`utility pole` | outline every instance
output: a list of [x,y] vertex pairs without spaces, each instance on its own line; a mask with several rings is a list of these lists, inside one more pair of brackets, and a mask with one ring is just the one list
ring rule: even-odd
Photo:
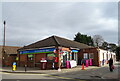
[[6,21],[3,22],[4,26],[4,32],[3,41],[2,54],[2,65],[4,66],[5,65],[4,60],[5,62],[5,31]]

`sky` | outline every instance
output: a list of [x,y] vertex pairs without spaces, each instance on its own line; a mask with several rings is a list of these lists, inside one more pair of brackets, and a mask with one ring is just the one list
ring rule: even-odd
[[[6,45],[11,46],[22,46],[30,44],[40,40],[44,39],[53,35],[55,35],[66,38],[72,40],[74,39],[75,35],[78,32],[94,37],[92,36],[97,35],[101,35],[105,41],[109,42],[110,43],[118,43],[118,3],[116,2],[3,2],[0,11],[2,11],[2,21],[0,21],[1,27],[0,26],[1,34],[0,39],[3,39],[3,23],[2,23],[5,19],[6,23]],[[2,45],[2,40],[0,40],[0,45]]]

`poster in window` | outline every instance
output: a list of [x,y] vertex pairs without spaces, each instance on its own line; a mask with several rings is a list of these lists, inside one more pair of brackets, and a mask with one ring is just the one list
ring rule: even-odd
[[47,60],[50,61],[54,61],[55,54],[53,53],[49,54],[47,54]]

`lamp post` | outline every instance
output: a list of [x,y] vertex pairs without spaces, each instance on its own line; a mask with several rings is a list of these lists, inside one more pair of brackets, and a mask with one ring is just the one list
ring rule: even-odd
[[3,38],[3,42],[2,53],[2,63],[3,67],[5,63],[4,64],[5,58],[5,31],[6,21],[3,22],[4,26],[4,32],[3,36],[4,34]]

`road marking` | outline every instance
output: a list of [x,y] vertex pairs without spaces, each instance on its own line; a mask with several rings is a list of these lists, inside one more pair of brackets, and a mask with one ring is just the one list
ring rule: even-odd
[[12,73],[0,72],[0,74],[10,74]]
[[27,75],[49,75],[47,74],[34,74],[33,72],[33,74],[21,73],[14,73],[4,72],[0,72],[0,74],[6,74],[19,75],[24,75],[22,74]]
[[[81,80],[72,78],[64,77],[57,76],[46,74],[25,74],[28,75],[39,75],[52,77],[56,78],[65,79],[69,79],[77,81],[84,81],[86,80]],[[0,72],[0,73],[4,74],[8,74],[17,75],[23,75],[24,73],[21,74],[20,72],[20,74],[16,73],[12,73]]]
[[46,75],[48,76],[57,78],[64,79],[69,79],[77,81],[85,81],[87,80],[83,80],[77,79],[66,77],[55,76],[51,75]]

